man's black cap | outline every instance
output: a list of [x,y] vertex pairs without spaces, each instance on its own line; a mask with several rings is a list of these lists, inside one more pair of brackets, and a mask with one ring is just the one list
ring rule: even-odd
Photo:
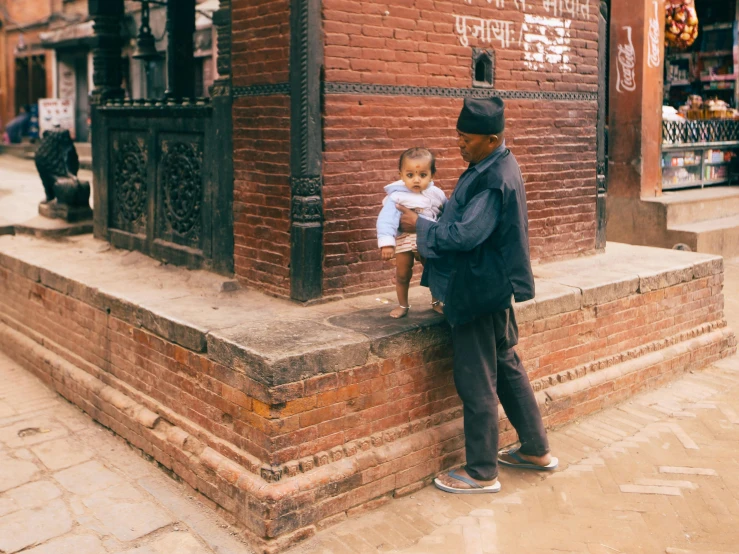
[[459,116],[457,123],[457,129],[461,132],[469,134],[488,135],[498,134],[504,131],[505,125],[504,104],[503,100],[497,97],[492,97],[483,99],[469,98],[465,98],[463,107]]

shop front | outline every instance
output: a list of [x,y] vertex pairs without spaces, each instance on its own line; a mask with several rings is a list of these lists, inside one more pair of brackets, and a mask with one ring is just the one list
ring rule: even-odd
[[[665,55],[662,160],[662,189],[666,191],[689,188],[730,185],[739,183],[739,55],[737,39],[737,10],[734,2],[723,0],[697,0],[694,15],[689,3],[686,8],[677,6],[671,11],[668,3],[666,31],[677,38],[673,41],[668,40]],[[687,28],[684,41],[679,38]]]
[[737,6],[735,0],[649,0],[643,12],[629,9],[613,18],[611,30],[613,35],[610,72],[607,231],[608,241],[702,252],[730,257],[739,255],[739,186],[739,127],[739,99],[737,95],[739,71],[739,50],[737,38]]

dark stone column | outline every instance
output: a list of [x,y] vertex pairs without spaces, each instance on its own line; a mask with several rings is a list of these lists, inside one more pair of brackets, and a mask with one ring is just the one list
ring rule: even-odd
[[608,77],[609,65],[608,61],[609,53],[609,29],[608,25],[609,15],[609,5],[608,0],[601,0],[598,16],[599,22],[598,63],[599,76],[598,85],[597,151],[596,198],[596,216],[597,220],[596,243],[596,249],[604,249],[606,245],[606,231],[607,215],[606,208],[607,186],[607,163],[608,131],[607,127],[608,93],[609,82]]
[[291,0],[290,28],[291,32],[290,59],[291,117],[291,189],[292,193],[291,214],[291,297],[302,302],[318,298],[322,295],[323,253],[322,154],[321,80],[323,57],[323,48],[321,36],[321,0]]
[[124,0],[88,0],[89,14],[94,23],[93,56],[93,78],[94,88],[91,94],[91,103],[96,106],[105,100],[124,97],[124,92],[121,86],[122,79],[121,56],[122,41],[121,30],[121,25],[124,13]]
[[94,236],[108,241],[108,176],[107,131],[104,118],[99,109],[100,105],[109,100],[123,98],[125,93],[121,86],[122,80],[121,53],[122,43],[121,27],[124,15],[124,0],[88,0],[89,14],[94,23],[93,56],[93,78],[94,88],[90,96],[92,161],[95,187],[93,191],[94,215]]
[[195,0],[167,0],[167,30],[168,36],[167,63],[168,85],[166,93],[167,98],[191,98],[195,96],[195,80],[193,35],[195,31]]
[[233,160],[233,129],[231,73],[231,0],[220,0],[219,8],[214,14],[213,24],[216,26],[218,55],[217,60],[218,76],[211,89],[213,112],[213,118],[207,139],[209,143],[215,145],[216,157],[215,174],[216,186],[213,196],[213,257],[214,269],[223,273],[233,273],[234,234],[233,229],[233,201],[234,183]]
[[232,43],[231,34],[231,0],[220,0],[219,8],[213,15],[213,24],[216,28],[217,34],[217,72],[218,76],[213,85],[212,96],[231,95],[230,87],[231,79],[231,47]]

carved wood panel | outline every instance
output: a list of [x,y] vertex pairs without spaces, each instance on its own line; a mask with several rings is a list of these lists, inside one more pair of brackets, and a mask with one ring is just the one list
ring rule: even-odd
[[161,134],[159,140],[159,161],[157,173],[157,217],[155,238],[181,245],[199,249],[202,230],[202,225],[204,196],[202,135]]
[[112,185],[112,193],[110,197],[111,219],[111,227],[135,234],[146,235],[148,204],[149,206],[149,191],[147,174],[149,159],[146,134],[120,132],[114,133],[111,142],[110,165],[110,181]]

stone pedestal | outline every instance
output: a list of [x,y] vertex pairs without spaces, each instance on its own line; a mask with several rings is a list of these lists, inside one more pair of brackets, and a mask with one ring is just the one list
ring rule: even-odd
[[[42,213],[42,214],[23,223],[14,226],[14,234],[21,234],[32,235],[41,238],[55,238],[92,233],[93,229],[93,223],[91,218],[70,221],[60,218],[49,217]],[[40,205],[39,210],[41,214],[42,207]]]
[[93,214],[92,209],[88,206],[73,206],[61,204],[55,200],[50,202],[41,202],[38,209],[39,215],[53,219],[61,219],[68,223],[75,223],[87,221],[88,219],[91,225]]

